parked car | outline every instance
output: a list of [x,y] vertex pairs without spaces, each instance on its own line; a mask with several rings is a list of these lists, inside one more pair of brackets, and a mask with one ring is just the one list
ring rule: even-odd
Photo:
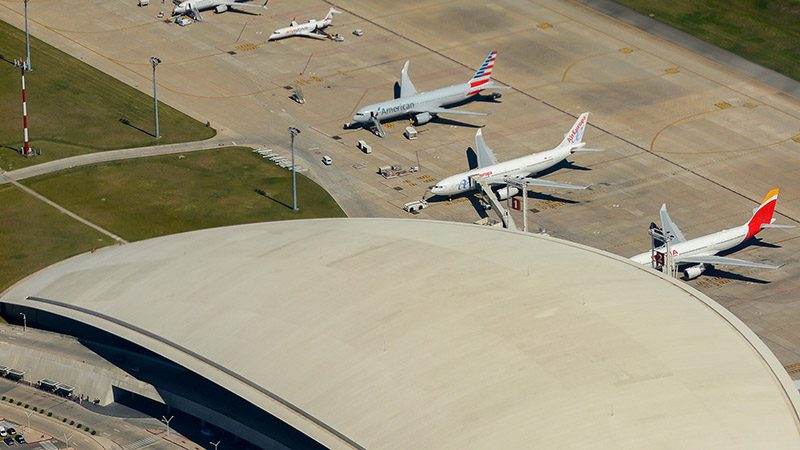
[[16,434],[16,430],[12,427],[10,427],[6,430],[9,435],[14,435]]
[[14,445],[14,439],[13,439],[10,437],[6,437],[3,441],[7,446],[11,446]]
[[8,436],[8,433],[4,426],[0,426],[0,437],[4,437]]
[[15,436],[15,440],[20,444],[24,444],[26,442],[24,436],[19,434]]

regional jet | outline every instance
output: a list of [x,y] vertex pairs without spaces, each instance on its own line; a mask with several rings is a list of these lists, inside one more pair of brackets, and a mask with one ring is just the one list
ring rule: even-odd
[[509,181],[536,186],[567,189],[585,189],[589,187],[555,182],[531,177],[532,176],[556,165],[574,153],[600,151],[600,149],[585,148],[585,144],[582,140],[586,126],[588,122],[589,113],[585,112],[579,116],[577,120],[558,146],[553,149],[499,163],[493,152],[485,143],[480,129],[476,132],[475,141],[475,150],[477,157],[477,168],[472,170],[448,177],[440,181],[430,188],[432,194],[443,196],[451,196],[475,190],[479,188],[476,178],[483,177],[491,185],[505,186],[496,191],[498,199],[502,200],[520,193],[520,188],[507,186]]
[[[754,236],[764,228],[792,228],[792,225],[779,225],[774,223],[773,215],[779,192],[777,188],[769,192],[761,204],[755,208],[749,221],[742,225],[693,239],[687,240],[681,231],[669,217],[665,203],[660,210],[660,219],[663,224],[659,234],[669,242],[669,250],[673,263],[683,268],[683,275],[686,280],[697,278],[708,268],[717,265],[737,266],[770,269],[776,269],[782,267],[715,255],[738,246]],[[666,244],[652,250],[629,258],[633,261],[643,265],[651,265],[657,268],[662,268],[665,261]],[[657,229],[657,225],[651,223],[651,229]],[[662,239],[657,244],[664,244]]]
[[172,17],[186,15],[191,16],[195,21],[203,21],[199,11],[214,9],[216,13],[221,13],[230,9],[232,10],[241,7],[249,7],[253,8],[266,9],[268,0],[261,4],[244,3],[238,0],[229,1],[211,0],[187,0],[177,3],[172,13]]
[[371,125],[376,135],[383,138],[385,134],[380,122],[407,115],[411,117],[415,125],[420,125],[428,122],[437,115],[442,114],[482,116],[487,114],[449,109],[443,107],[461,103],[484,90],[491,90],[510,89],[510,87],[497,85],[490,79],[497,55],[497,51],[492,51],[478,70],[468,82],[457,84],[427,92],[418,93],[408,74],[409,61],[406,62],[401,72],[400,91],[399,98],[367,106],[359,109],[353,117],[354,122],[364,125]]
[[294,36],[299,36],[317,39],[325,39],[329,36],[323,30],[332,24],[333,15],[342,13],[331,6],[328,13],[323,19],[319,20],[310,19],[307,23],[299,24],[293,19],[289,26],[275,30],[269,37],[269,41],[281,39]]

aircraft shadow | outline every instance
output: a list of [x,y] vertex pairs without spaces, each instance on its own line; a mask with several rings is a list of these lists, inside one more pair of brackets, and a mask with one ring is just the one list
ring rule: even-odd
[[472,147],[468,147],[465,152],[466,154],[468,165],[469,170],[472,170],[478,168],[477,155],[475,151]]
[[459,102],[447,106],[450,108],[458,107],[474,102],[498,103],[502,103],[501,98],[498,94],[485,94],[481,93],[474,96],[465,99]]
[[573,200],[556,196],[555,195],[547,194],[536,191],[528,191],[528,198],[538,199],[539,200],[550,201],[567,204],[578,204],[582,202]]
[[728,279],[735,281],[739,281],[748,282],[756,284],[769,284],[772,282],[764,280],[750,277],[736,273],[723,270],[719,269],[715,266],[707,268],[701,277],[706,276],[711,276],[719,278]]
[[536,173],[536,178],[548,175],[562,169],[568,169],[580,171],[590,171],[593,169],[578,165],[566,160],[564,160],[551,167]]
[[254,11],[243,10],[239,9],[234,6],[230,7],[229,7],[227,11],[236,13],[241,14],[255,16],[261,16],[262,14],[263,13],[252,12]]
[[719,256],[726,256],[737,252],[751,246],[754,246],[766,248],[782,248],[781,246],[763,241],[763,239],[759,238],[752,238],[732,248],[719,253]]
[[440,124],[447,125],[451,125],[468,128],[482,128],[486,125],[477,125],[452,119],[436,116],[431,119],[430,122]]

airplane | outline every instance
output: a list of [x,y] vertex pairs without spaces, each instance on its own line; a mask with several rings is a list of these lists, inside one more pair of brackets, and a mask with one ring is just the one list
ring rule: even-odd
[[[376,136],[384,137],[385,133],[380,122],[402,116],[410,115],[415,125],[425,124],[437,115],[442,114],[482,116],[487,114],[449,109],[443,107],[463,102],[484,90],[491,90],[510,89],[510,87],[497,85],[490,79],[497,56],[497,51],[492,51],[469,81],[426,92],[418,93],[408,74],[409,65],[410,61],[406,61],[401,73],[400,90],[399,98],[370,105],[359,109],[353,117],[355,123],[366,125],[370,124],[374,127]],[[349,127],[353,124],[346,124],[345,128]]]
[[[751,262],[739,259],[719,256],[714,255],[738,246],[754,236],[765,228],[794,228],[790,225],[779,225],[774,223],[773,215],[779,192],[777,188],[770,191],[759,206],[753,210],[752,216],[745,224],[693,239],[687,240],[668,214],[664,203],[660,210],[660,218],[662,225],[661,233],[669,240],[672,259],[679,267],[683,266],[683,276],[687,281],[698,277],[708,268],[714,265],[721,265],[771,269],[776,269],[783,267],[768,264]],[[655,255],[650,251],[629,258],[634,262],[644,265],[651,265],[658,268],[663,265],[666,246],[662,245],[655,249]],[[650,229],[657,228],[657,224],[652,223]]]
[[[499,163],[491,149],[485,144],[481,128],[477,132],[475,138],[475,149],[477,156],[477,168],[445,178],[429,188],[432,194],[442,196],[451,196],[478,189],[478,184],[475,180],[476,177],[485,177],[490,185],[507,185],[508,181],[515,181],[535,186],[568,189],[586,189],[590,186],[574,185],[534,178],[532,176],[557,164],[576,152],[593,152],[602,150],[586,148],[582,141],[585,129],[588,122],[589,113],[585,112],[579,116],[577,120],[558,146],[553,149],[536,153]],[[496,191],[498,199],[502,200],[520,193],[520,188],[507,186]]]
[[239,7],[249,7],[253,8],[266,9],[268,0],[261,5],[257,4],[245,3],[239,0],[228,1],[214,0],[187,0],[179,2],[175,0],[176,5],[172,12],[172,16],[186,15],[190,16],[197,21],[203,21],[199,11],[214,9],[216,13],[221,13],[231,9],[235,9]]
[[341,12],[332,7],[323,19],[319,20],[310,19],[307,23],[299,24],[293,19],[289,26],[275,30],[269,37],[269,41],[281,39],[294,36],[300,36],[318,39],[325,39],[329,36],[322,30],[331,25],[334,14],[340,14]]

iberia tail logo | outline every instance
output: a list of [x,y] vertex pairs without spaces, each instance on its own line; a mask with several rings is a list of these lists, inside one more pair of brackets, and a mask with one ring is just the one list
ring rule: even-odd
[[768,193],[758,208],[756,208],[753,215],[748,223],[748,231],[747,238],[755,236],[761,229],[761,224],[771,224],[778,197],[779,189],[775,188]]

